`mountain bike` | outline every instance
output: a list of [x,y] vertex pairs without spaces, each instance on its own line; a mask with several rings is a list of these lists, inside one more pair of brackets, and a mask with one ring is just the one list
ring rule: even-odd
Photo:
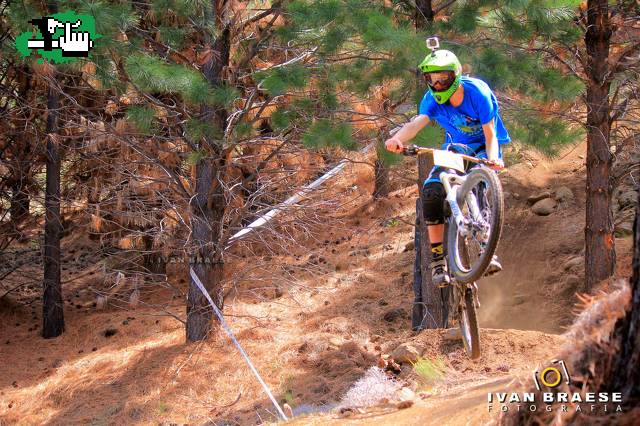
[[[404,149],[403,154],[411,156],[426,154],[432,154],[434,165],[444,168],[438,177],[446,192],[445,227],[444,247],[447,253],[447,261],[451,283],[441,289],[443,317],[443,327],[447,328],[458,323],[466,351],[471,358],[480,357],[480,344],[477,311],[479,307],[478,290],[476,283],[485,273],[496,251],[501,234],[504,217],[504,200],[502,187],[497,175],[494,171],[487,167],[488,160],[454,152],[410,145]],[[430,294],[425,288],[431,281],[422,279],[422,295]]]

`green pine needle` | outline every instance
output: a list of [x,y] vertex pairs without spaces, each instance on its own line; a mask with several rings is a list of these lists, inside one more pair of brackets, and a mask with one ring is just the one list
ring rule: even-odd
[[239,91],[234,87],[224,84],[214,88],[211,93],[210,102],[215,105],[221,106],[225,108],[229,108],[233,103],[240,95]]
[[283,109],[279,109],[272,113],[270,118],[272,127],[275,130],[281,130],[285,129],[290,125],[291,121],[294,116],[293,112]]
[[186,135],[190,140],[195,141],[199,141],[203,138],[206,137],[213,140],[216,140],[222,137],[222,132],[209,122],[202,121],[194,118],[195,119],[189,119],[185,125],[185,129]]
[[271,70],[263,71],[258,74],[257,78],[262,80],[261,82],[262,88],[266,90],[270,95],[275,96],[282,94],[293,88],[301,88],[305,86],[310,72],[303,66],[298,64],[294,64],[284,67],[279,67]]
[[505,123],[512,138],[534,148],[548,156],[556,156],[565,145],[581,140],[584,136],[584,129],[571,127],[565,120],[553,117],[545,117],[536,111],[528,110],[520,110],[513,108],[505,119]]
[[187,30],[183,28],[172,27],[168,26],[160,26],[158,29],[160,33],[160,37],[163,42],[171,47],[176,50],[180,50],[183,48],[185,40],[186,40]]
[[155,112],[153,108],[142,106],[133,105],[128,108],[127,113],[127,120],[135,125],[136,129],[143,134],[150,134],[154,126],[154,122]]
[[131,56],[126,60],[125,68],[132,81],[143,90],[148,92],[171,93],[178,93],[188,102],[196,104],[217,103],[216,95],[201,73],[191,68],[176,64],[169,64],[156,57],[141,54]]
[[314,123],[307,131],[302,138],[303,145],[308,148],[313,148],[315,149],[329,147],[339,147],[344,149],[353,150],[357,149],[357,143],[352,137],[352,129],[350,125],[341,123],[335,124],[327,119],[321,119]]

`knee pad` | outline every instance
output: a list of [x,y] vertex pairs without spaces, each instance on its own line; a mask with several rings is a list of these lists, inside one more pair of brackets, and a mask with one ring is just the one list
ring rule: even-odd
[[423,215],[426,225],[435,225],[444,223],[444,209],[445,191],[443,185],[438,182],[432,182],[425,185],[422,190],[423,211]]

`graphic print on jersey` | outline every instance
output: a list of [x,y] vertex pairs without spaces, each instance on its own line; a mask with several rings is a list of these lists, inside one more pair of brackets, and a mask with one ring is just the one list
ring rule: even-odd
[[466,115],[454,113],[455,114],[451,114],[449,121],[451,125],[455,127],[460,131],[470,136],[478,136],[482,135],[482,127],[480,121]]

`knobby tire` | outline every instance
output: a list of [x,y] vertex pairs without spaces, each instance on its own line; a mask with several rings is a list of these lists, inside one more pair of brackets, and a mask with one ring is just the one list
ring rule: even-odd
[[[473,290],[466,287],[464,297],[464,309],[460,308],[460,327],[464,345],[468,354],[471,359],[477,359],[480,355],[480,341],[479,328]],[[469,329],[465,330],[465,326]]]
[[491,214],[491,218],[489,239],[477,265],[467,270],[462,269],[456,260],[460,258],[458,238],[464,238],[458,235],[458,227],[454,220],[450,220],[446,236],[448,251],[448,264],[450,273],[459,283],[470,283],[478,280],[483,276],[493,257],[497,248],[499,241],[504,219],[504,200],[502,186],[496,174],[492,171],[484,167],[479,167],[471,170],[467,176],[465,182],[461,185],[457,195],[457,202],[462,210],[466,202],[467,194],[482,181],[488,186],[485,190],[491,194],[488,201]]

